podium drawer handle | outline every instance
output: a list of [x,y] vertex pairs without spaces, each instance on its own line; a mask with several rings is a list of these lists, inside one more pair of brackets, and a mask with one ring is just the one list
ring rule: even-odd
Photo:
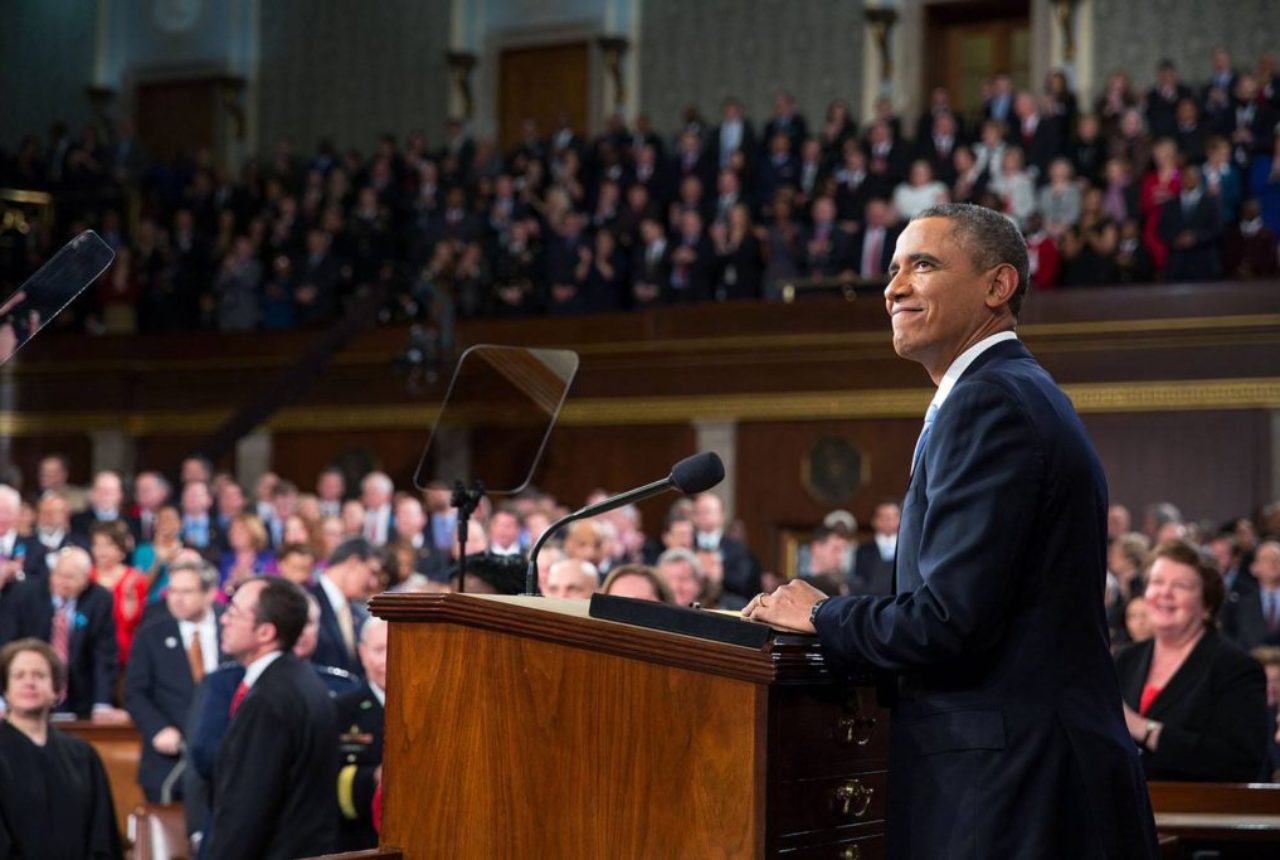
[[855,744],[859,746],[865,746],[870,741],[875,729],[878,720],[873,716],[862,714],[851,716],[843,716],[836,722],[836,740],[842,744]]
[[852,845],[850,846],[846,846],[840,853],[840,860],[861,860],[862,855],[861,854],[860,846],[856,845]]
[[873,789],[864,785],[860,780],[854,779],[835,788],[834,797],[841,815],[847,817],[860,817],[866,813],[870,805]]

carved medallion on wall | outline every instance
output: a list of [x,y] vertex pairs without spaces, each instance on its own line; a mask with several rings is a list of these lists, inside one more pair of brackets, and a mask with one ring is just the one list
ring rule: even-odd
[[860,490],[867,480],[868,463],[861,450],[852,440],[842,437],[823,437],[813,444],[803,459],[801,480],[805,488],[815,500],[825,504],[841,504],[850,500]]

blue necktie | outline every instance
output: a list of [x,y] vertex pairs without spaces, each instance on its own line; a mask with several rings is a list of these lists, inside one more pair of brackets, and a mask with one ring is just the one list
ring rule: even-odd
[[928,437],[937,415],[939,408],[936,403],[931,403],[926,412],[922,429],[915,445],[912,458],[911,469],[911,473],[913,474],[922,453]]

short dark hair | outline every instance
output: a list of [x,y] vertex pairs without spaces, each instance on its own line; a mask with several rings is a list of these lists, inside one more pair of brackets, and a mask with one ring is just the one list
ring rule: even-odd
[[1161,542],[1152,553],[1150,563],[1162,558],[1191,567],[1198,575],[1202,588],[1202,600],[1208,616],[1204,625],[1211,629],[1216,627],[1216,619],[1225,599],[1225,586],[1222,575],[1213,559],[1185,540],[1174,539]]
[[290,581],[277,576],[260,576],[248,581],[263,581],[264,587],[260,590],[254,613],[255,621],[259,624],[271,623],[275,626],[277,643],[281,650],[287,651],[291,650],[305,627],[308,617],[308,605],[305,593],[301,588]]
[[345,540],[335,548],[329,559],[329,566],[335,566],[343,563],[352,558],[356,558],[361,561],[370,561],[375,555],[371,542],[361,537],[353,537]]
[[312,547],[304,543],[294,542],[283,545],[277,553],[277,558],[282,559],[292,555],[303,555],[313,559],[316,557],[316,552]]
[[974,267],[983,271],[1005,263],[1014,266],[1019,281],[1008,304],[1011,314],[1017,318],[1029,284],[1029,258],[1025,240],[1015,225],[1002,214],[978,205],[959,203],[944,203],[927,208],[911,218],[912,222],[928,218],[941,218],[951,221],[960,243],[969,250]]
[[127,558],[134,548],[133,539],[128,527],[122,519],[95,522],[90,528],[90,537],[104,536],[114,544]]
[[7,694],[7,687],[11,666],[19,654],[26,652],[35,652],[44,657],[49,664],[54,691],[61,692],[66,689],[66,667],[51,646],[39,638],[30,637],[12,641],[0,648],[0,694]]
[[642,578],[648,582],[661,603],[674,604],[674,598],[668,585],[650,566],[641,564],[625,564],[612,570],[605,579],[600,589],[602,593],[609,594],[617,580],[629,576]]

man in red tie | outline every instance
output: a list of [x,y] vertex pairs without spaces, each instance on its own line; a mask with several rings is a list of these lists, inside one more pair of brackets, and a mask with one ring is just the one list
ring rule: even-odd
[[213,794],[213,822],[207,845],[209,858],[286,858],[324,854],[334,849],[338,811],[333,787],[337,776],[337,722],[331,698],[311,668],[290,652],[307,621],[308,605],[304,592],[297,585],[278,577],[259,577],[242,584],[221,620],[221,649],[246,668],[244,679],[231,700],[231,721],[217,754]]

